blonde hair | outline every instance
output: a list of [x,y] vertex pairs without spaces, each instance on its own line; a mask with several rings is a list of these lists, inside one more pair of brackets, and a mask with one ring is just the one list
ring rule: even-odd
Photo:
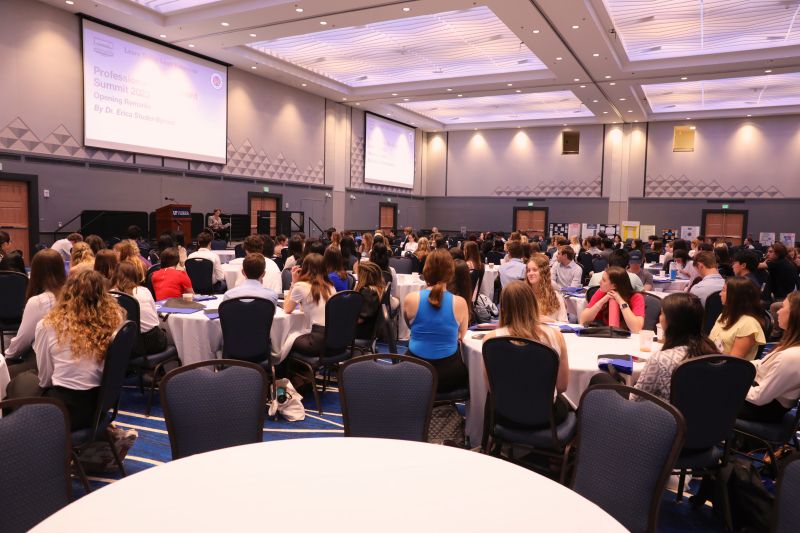
[[142,283],[145,279],[146,275],[145,267],[140,257],[140,251],[135,241],[128,239],[120,242],[114,246],[114,250],[120,254],[120,263],[131,263],[137,270],[138,283]]
[[74,244],[71,251],[70,258],[70,269],[74,268],[79,265],[91,263],[93,265],[95,256],[90,247],[90,245],[82,241]]
[[544,315],[549,315],[555,311],[558,311],[560,304],[558,297],[552,285],[550,263],[546,255],[540,253],[532,255],[528,263],[533,263],[537,268],[539,272],[539,282],[533,285],[526,281],[530,286],[533,291],[540,312]]
[[514,281],[503,288],[500,298],[501,311],[499,327],[507,327],[510,335],[538,341],[542,338],[539,328],[539,310],[534,292],[528,284],[522,281]]
[[373,242],[373,235],[370,233],[364,233],[362,236],[362,252],[369,254],[372,248]]
[[53,328],[59,342],[68,342],[74,359],[92,358],[97,362],[102,362],[114,333],[123,320],[123,311],[114,298],[106,292],[105,278],[99,273],[92,270],[86,270],[69,277],[59,295],[57,302],[44,319],[45,324]]
[[420,237],[417,242],[418,246],[416,252],[414,253],[419,260],[425,257],[429,254],[430,250],[429,242],[428,238],[424,237]]

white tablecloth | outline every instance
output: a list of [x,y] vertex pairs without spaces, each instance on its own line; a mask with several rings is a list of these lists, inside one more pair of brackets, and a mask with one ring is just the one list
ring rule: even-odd
[[[170,314],[165,323],[169,342],[175,345],[183,365],[221,357],[222,333],[219,319],[210,320],[202,310],[192,314]],[[279,305],[276,310],[270,334],[271,338],[273,353],[279,351],[283,343],[292,331],[297,331],[303,327],[304,319],[302,311],[298,310],[288,316]],[[202,302],[208,309],[217,309],[223,298],[218,296],[213,300]]]
[[6,394],[6,388],[10,380],[8,369],[4,356],[0,354],[0,400],[4,399]]
[[393,296],[397,297],[400,301],[400,312],[398,332],[398,340],[408,340],[410,336],[410,331],[403,315],[403,303],[406,296],[411,293],[420,291],[426,287],[425,282],[421,280],[419,276],[414,274],[397,274],[397,287],[392,290]]
[[491,300],[493,299],[495,282],[499,275],[499,266],[494,266],[492,267],[487,264],[484,269],[484,276],[481,285],[480,293],[485,295]]
[[226,264],[231,260],[235,258],[235,250],[210,250],[219,256],[221,263]]
[[[564,337],[566,342],[570,369],[568,387],[565,394],[573,404],[577,405],[591,378],[599,372],[596,356],[604,354],[630,354],[646,360],[651,352],[640,352],[639,347],[639,334],[633,334],[629,339],[611,339],[583,337],[570,333],[565,333]],[[483,429],[484,413],[484,405],[488,389],[482,355],[482,340],[473,339],[477,332],[468,332],[462,346],[462,354],[469,373],[470,402],[467,408],[466,432],[474,446],[480,443]],[[636,362],[634,366],[634,372],[631,383],[635,383],[636,379],[644,366],[644,362]],[[653,352],[659,348],[659,344],[653,344]]]
[[232,264],[223,264],[222,267],[224,274],[226,285],[229,289],[235,287],[238,280],[242,275],[241,271],[243,266],[239,264],[230,265]]
[[654,291],[659,292],[677,292],[684,291],[690,283],[690,280],[682,279],[671,280],[667,277],[658,277],[654,276]]
[[[116,533],[139,533],[144,530],[205,532],[240,531],[301,531],[401,533],[435,531],[442,533],[497,531],[622,532],[626,531],[618,522],[594,504],[564,486],[514,464],[489,456],[445,446],[396,440],[335,437],[310,439],[291,439],[234,447],[197,455],[157,466],[124,478],[75,501],[34,528],[36,532],[76,531],[106,533],[111,525]],[[131,503],[140,499],[147,494],[147,512],[131,512]],[[311,497],[309,482],[331,493],[325,497]],[[312,460],[329,456],[331,461]]]

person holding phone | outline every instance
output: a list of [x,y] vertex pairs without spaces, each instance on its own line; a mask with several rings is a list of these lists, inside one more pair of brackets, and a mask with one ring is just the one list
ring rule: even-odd
[[644,327],[645,305],[645,297],[640,293],[633,290],[628,273],[621,267],[611,266],[603,274],[599,288],[592,297],[586,309],[583,310],[580,316],[580,323],[585,326],[594,321],[598,321],[604,325],[627,328],[631,333],[637,333]]

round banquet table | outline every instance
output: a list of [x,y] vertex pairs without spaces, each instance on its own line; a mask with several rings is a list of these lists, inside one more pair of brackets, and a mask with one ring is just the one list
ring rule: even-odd
[[[643,352],[639,350],[639,334],[632,334],[628,339],[614,339],[590,337],[581,337],[573,333],[564,333],[570,367],[568,387],[565,395],[576,407],[581,396],[589,384],[590,379],[599,372],[597,355],[611,354],[633,355],[643,360],[634,364],[634,371],[628,383],[633,384],[644,366],[644,362],[652,352]],[[469,331],[465,337],[462,346],[462,356],[469,372],[470,401],[466,410],[466,432],[472,444],[476,445],[481,442],[484,418],[484,405],[488,389],[482,355],[483,340],[475,339],[476,334],[485,332]],[[653,342],[652,351],[657,351],[661,345]]]
[[680,292],[686,290],[692,280],[685,279],[678,279],[672,280],[667,276],[654,276],[653,278],[654,282],[654,291],[661,292]]
[[[229,531],[306,531],[314,529],[352,533],[374,531],[405,533],[416,531],[460,532],[469,531],[521,531],[534,529],[565,532],[622,532],[626,529],[598,506],[560,484],[507,461],[451,447],[397,440],[338,437],[282,440],[228,448],[177,460],[133,474],[79,499],[39,524],[32,532],[80,531],[106,533],[111,523],[115,532],[139,533],[144,530],[208,532]],[[131,502],[139,501],[146,494],[147,512],[131,512]],[[313,497],[309,491],[309,482],[330,494]],[[320,464],[309,458],[331,457]]]
[[392,289],[392,294],[400,300],[400,311],[398,330],[398,340],[408,340],[410,336],[410,331],[403,315],[403,303],[406,296],[411,293],[420,291],[426,287],[425,282],[420,279],[419,275],[411,274],[397,274],[397,287]]
[[228,263],[231,260],[235,258],[235,251],[226,249],[227,250],[210,250],[214,253],[219,256],[221,263],[224,264]]
[[242,275],[241,271],[243,266],[240,264],[235,264],[231,265],[226,263],[221,265],[223,271],[226,284],[227,287],[230,288],[236,287],[237,281]]

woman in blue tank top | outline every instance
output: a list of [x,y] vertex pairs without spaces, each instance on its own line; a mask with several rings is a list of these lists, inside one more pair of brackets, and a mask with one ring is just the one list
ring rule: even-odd
[[447,292],[446,286],[454,274],[454,261],[446,249],[437,250],[427,256],[423,272],[427,285],[426,289],[416,293],[409,294],[404,300],[404,312],[411,331],[408,354],[425,360],[433,365],[437,372],[438,381],[437,392],[446,392],[467,387],[468,375],[459,350],[459,342],[467,332],[469,316],[467,302],[461,297]]

